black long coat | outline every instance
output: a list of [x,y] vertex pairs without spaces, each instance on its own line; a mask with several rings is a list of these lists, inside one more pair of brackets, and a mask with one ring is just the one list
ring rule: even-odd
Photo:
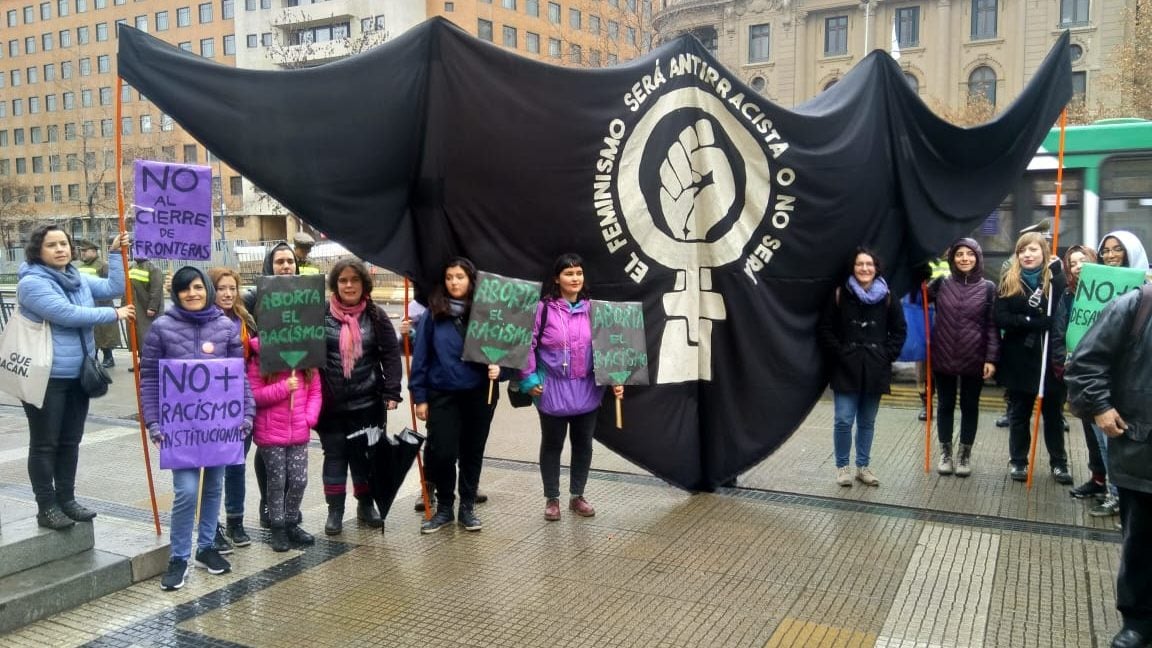
[[1005,388],[1034,394],[1038,392],[1044,333],[1048,332],[1050,336],[1048,341],[1049,359],[1046,374],[1049,393],[1061,384],[1058,375],[1062,372],[1065,359],[1065,332],[1061,327],[1051,325],[1061,317],[1060,309],[1064,308],[1066,280],[1062,272],[1052,276],[1052,294],[1056,296],[1051,318],[1048,314],[1048,298],[1046,293],[1032,305],[1028,302],[1032,292],[1025,285],[1023,294],[997,298],[995,302],[995,321],[1003,332],[997,376],[997,382]]
[[849,287],[839,287],[830,297],[818,326],[818,339],[827,359],[832,389],[837,392],[880,394],[889,393],[892,376],[891,364],[899,357],[906,335],[906,327],[900,302],[890,296],[875,304],[864,304]]

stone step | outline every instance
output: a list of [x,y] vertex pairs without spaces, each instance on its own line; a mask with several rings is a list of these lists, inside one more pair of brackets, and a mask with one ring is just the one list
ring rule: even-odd
[[39,527],[34,516],[9,522],[6,521],[0,531],[0,579],[56,560],[81,553],[94,547],[93,525],[89,523],[79,523],[66,530],[56,531]]
[[124,557],[92,549],[18,572],[0,579],[0,635],[27,624],[127,587],[132,584],[132,567],[129,560]]

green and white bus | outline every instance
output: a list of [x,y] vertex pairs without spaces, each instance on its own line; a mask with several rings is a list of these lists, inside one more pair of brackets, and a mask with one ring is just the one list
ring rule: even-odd
[[[1071,245],[1086,244],[1095,248],[1103,234],[1118,229],[1129,230],[1152,248],[1152,121],[1127,118],[1103,120],[1087,125],[1066,127],[1060,233],[1058,242],[1061,252]],[[1020,230],[1045,218],[1053,219],[1056,202],[1056,183],[1059,128],[1053,128],[1013,191],[985,221],[975,234],[985,253],[985,269],[989,275],[996,275],[1003,261],[1011,255]]]

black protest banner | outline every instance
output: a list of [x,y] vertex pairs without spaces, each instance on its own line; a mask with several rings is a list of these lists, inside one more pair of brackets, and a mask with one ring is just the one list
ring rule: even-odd
[[257,284],[256,318],[259,338],[261,342],[260,367],[262,373],[269,374],[297,369],[321,367],[324,363],[326,351],[324,317],[325,296],[324,279],[321,275],[259,277]]
[[477,283],[466,333],[462,359],[470,361],[519,369],[525,365],[534,327],[536,307],[539,301],[541,283],[507,277],[487,272],[477,272]]
[[596,385],[649,385],[647,347],[642,302],[618,302],[591,300],[591,316],[593,357]]

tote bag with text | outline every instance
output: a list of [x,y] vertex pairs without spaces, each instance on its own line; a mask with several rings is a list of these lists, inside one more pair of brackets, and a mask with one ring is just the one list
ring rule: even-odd
[[51,328],[48,322],[37,323],[30,320],[17,309],[9,319],[0,337],[0,390],[38,408],[42,407],[53,359]]

